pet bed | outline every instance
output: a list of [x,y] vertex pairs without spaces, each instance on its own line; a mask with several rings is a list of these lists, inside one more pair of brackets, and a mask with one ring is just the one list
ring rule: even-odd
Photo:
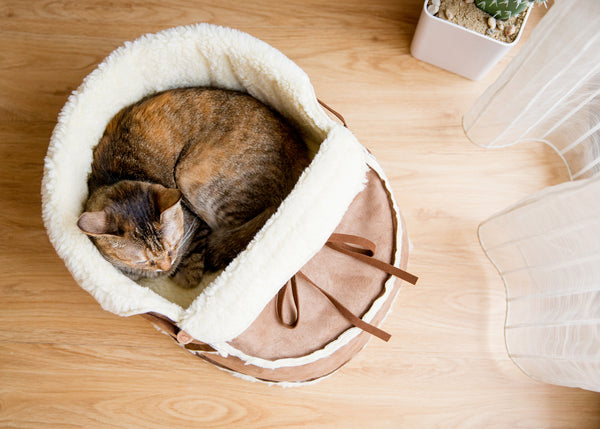
[[[42,185],[43,218],[51,242],[78,284],[93,296],[104,309],[120,316],[143,315],[187,350],[225,370],[253,380],[296,384],[317,380],[334,372],[364,346],[371,334],[387,339],[387,335],[374,326],[382,321],[399,289],[391,273],[413,283],[417,279],[395,267],[405,268],[408,254],[406,231],[386,178],[377,162],[346,127],[333,120],[319,104],[306,73],[277,50],[241,31],[200,23],[146,35],[115,50],[84,81],[63,106],[49,144]],[[224,271],[206,277],[196,289],[181,289],[167,278],[133,282],[108,263],[76,225],[87,197],[87,177],[91,169],[92,152],[109,120],[122,108],[150,94],[177,87],[210,86],[247,92],[282,113],[301,133],[312,154],[312,160],[293,190],[248,246]]]

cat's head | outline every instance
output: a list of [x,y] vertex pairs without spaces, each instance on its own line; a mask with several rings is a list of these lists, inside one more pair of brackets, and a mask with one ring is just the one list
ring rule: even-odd
[[177,189],[166,188],[160,185],[134,181],[121,181],[114,185],[101,188],[93,193],[87,203],[87,211],[80,216],[77,225],[83,232],[92,237],[97,247],[106,259],[126,273],[138,276],[152,276],[172,270],[177,259],[185,228],[183,209],[181,205],[181,192]]

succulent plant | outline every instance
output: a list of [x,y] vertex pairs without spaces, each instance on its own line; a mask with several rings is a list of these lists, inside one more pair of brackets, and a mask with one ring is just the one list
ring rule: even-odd
[[545,3],[545,0],[474,0],[478,8],[486,12],[497,19],[506,20],[520,13],[532,4],[535,3]]

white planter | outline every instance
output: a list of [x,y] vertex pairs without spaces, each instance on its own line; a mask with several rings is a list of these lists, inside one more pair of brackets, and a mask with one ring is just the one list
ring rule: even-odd
[[519,40],[522,30],[527,21],[531,8],[527,12],[517,38],[511,43],[504,43],[432,15],[427,10],[427,0],[425,0],[418,24],[411,45],[411,54],[416,58],[473,80],[478,80],[484,77],[487,73]]

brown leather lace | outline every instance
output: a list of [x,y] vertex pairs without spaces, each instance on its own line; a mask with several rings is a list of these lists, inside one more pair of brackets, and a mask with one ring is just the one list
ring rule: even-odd
[[341,114],[336,111],[319,99],[316,100],[326,109],[342,122],[345,127],[348,128],[347,124],[344,118]]
[[151,312],[147,313],[141,314],[141,316],[148,320],[156,327],[173,338],[175,340],[189,350],[208,352],[215,352],[215,349],[205,343],[196,340],[184,331],[179,328],[173,321],[159,313]]
[[[300,318],[300,309],[296,277],[301,277],[325,296],[336,308],[344,318],[353,325],[387,342],[391,338],[390,334],[366,322],[355,315],[346,307],[334,297],[317,285],[300,270],[286,284],[278,293],[276,309],[279,320],[286,327],[292,329],[298,325]],[[418,281],[417,277],[401,269],[373,257],[377,246],[368,239],[353,235],[333,233],[325,245],[332,249],[353,257],[363,262],[382,270],[387,273],[393,275],[414,285]],[[292,293],[293,304],[296,313],[293,322],[286,322],[283,317],[283,305],[285,297],[290,289]]]
[[[372,257],[377,245],[362,237],[345,234],[340,234],[334,233],[327,242],[326,245],[331,248],[345,254],[353,257],[385,272],[406,281],[414,286],[419,278],[399,268]],[[370,254],[366,253],[362,248],[350,246],[353,245],[361,246],[370,251]]]

